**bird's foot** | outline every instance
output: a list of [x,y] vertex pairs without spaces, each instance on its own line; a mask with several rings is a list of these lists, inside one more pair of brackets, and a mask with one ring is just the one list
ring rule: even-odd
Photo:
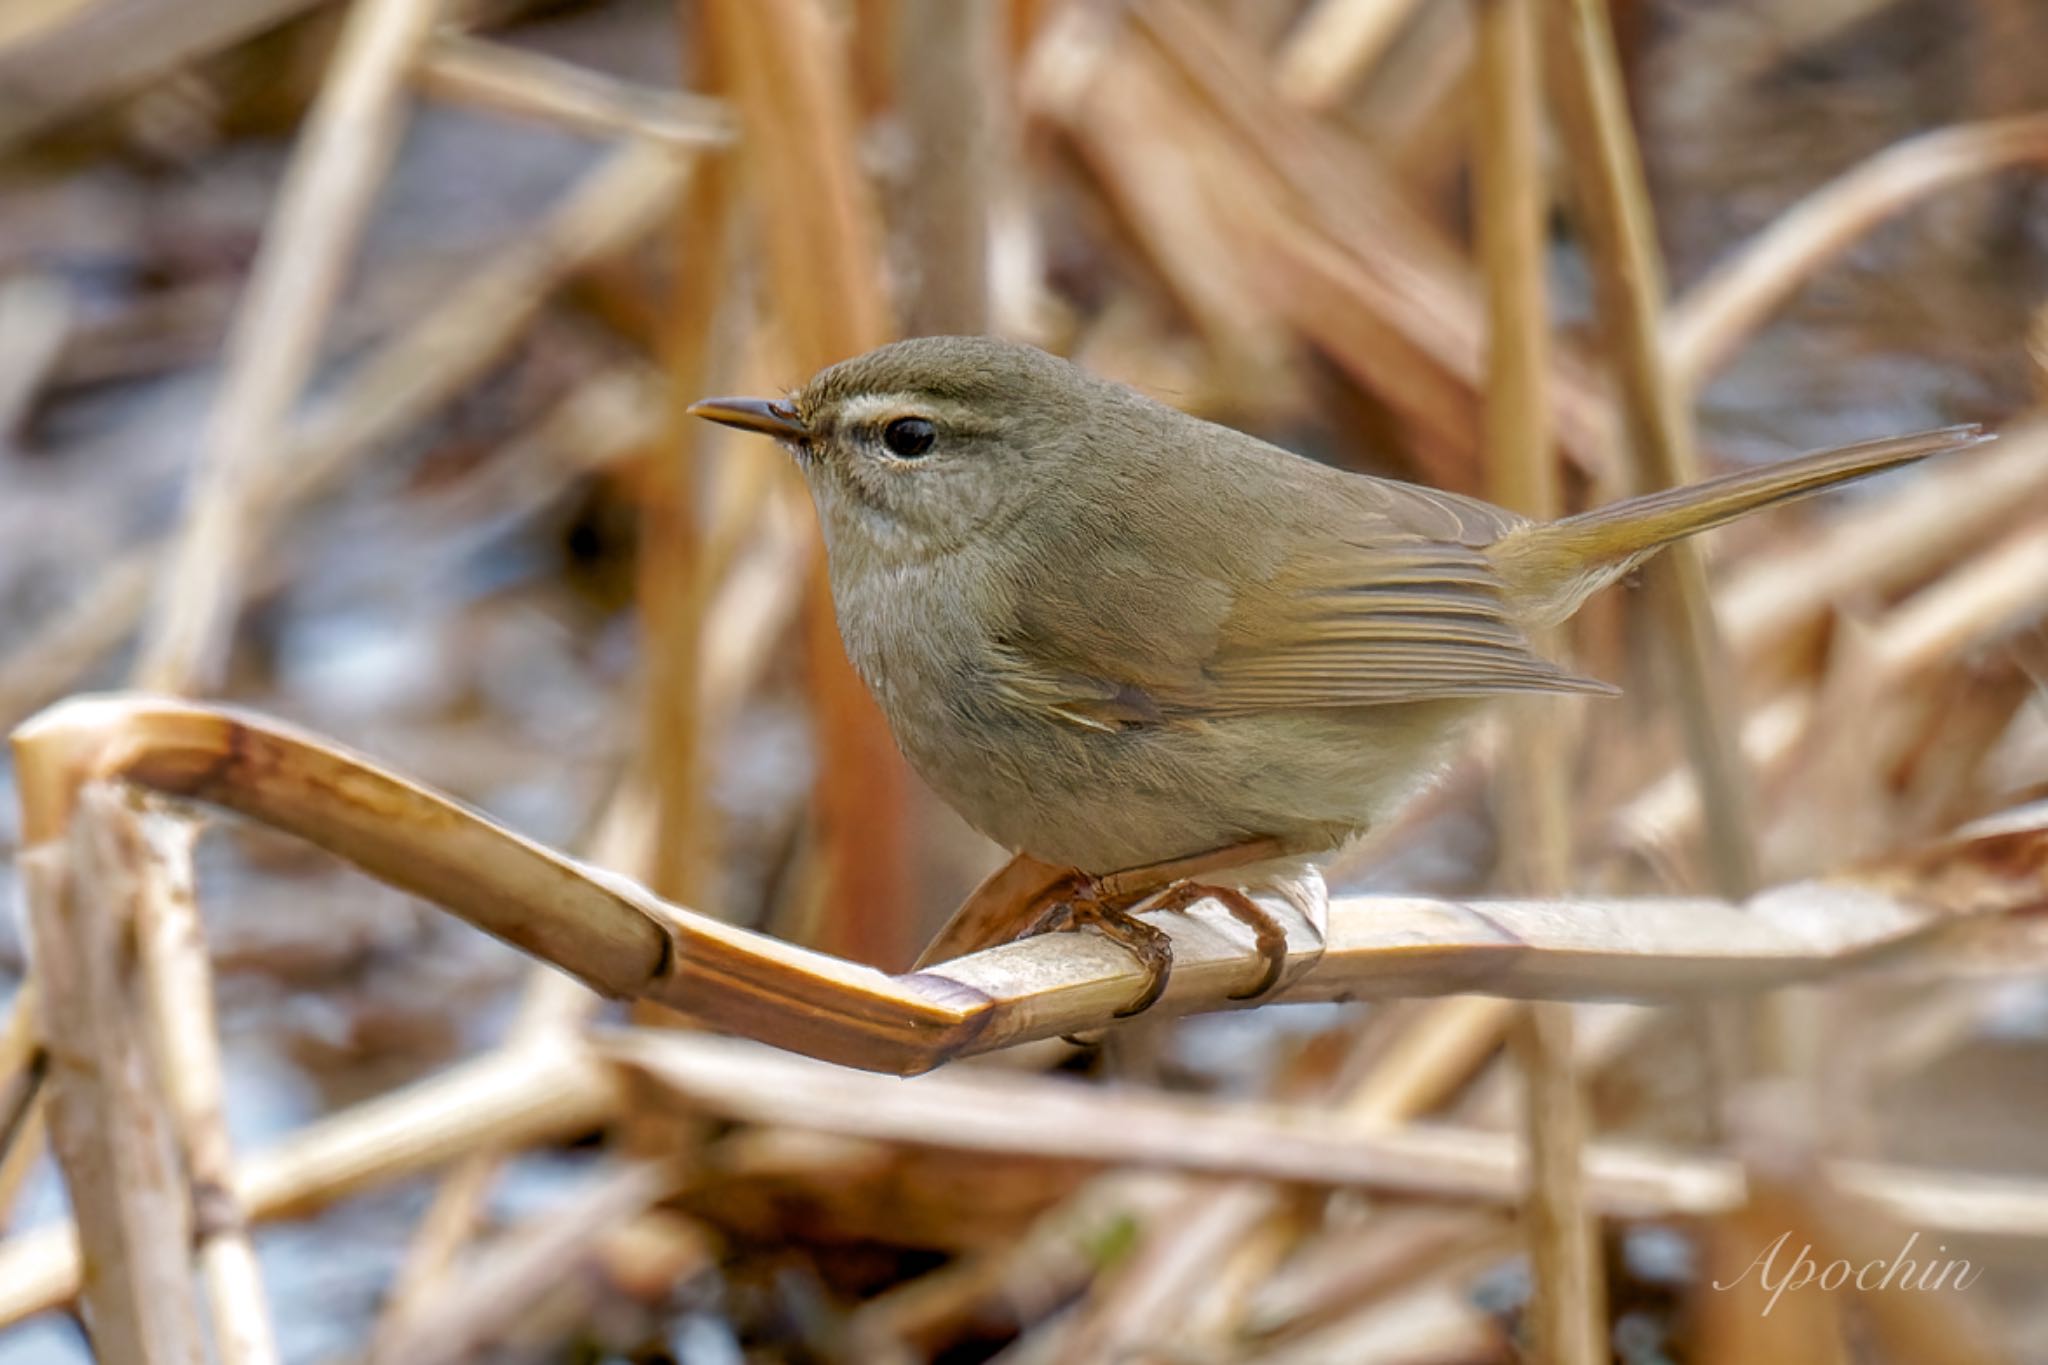
[[1133,956],[1148,975],[1145,989],[1128,1005],[1115,1012],[1118,1018],[1132,1017],[1150,1008],[1164,992],[1170,980],[1174,959],[1170,935],[1134,916],[1138,906],[1128,897],[1117,898],[1102,889],[1096,879],[1076,872],[1053,892],[1050,906],[1026,934],[1069,931],[1091,927]]
[[1244,889],[1185,880],[1169,885],[1133,910],[1185,913],[1203,900],[1213,899],[1219,902],[1231,916],[1252,930],[1264,967],[1261,977],[1250,989],[1232,994],[1229,998],[1235,1000],[1255,1000],[1271,991],[1279,982],[1288,959],[1288,942],[1286,928]]
[[1185,879],[1135,898],[1107,893],[1096,879],[1076,873],[1059,886],[1050,899],[1050,906],[1028,932],[1035,934],[1091,927],[1132,955],[1147,972],[1147,985],[1134,1001],[1115,1013],[1120,1019],[1142,1013],[1158,1001],[1169,984],[1175,959],[1170,935],[1137,917],[1143,912],[1187,912],[1203,900],[1215,899],[1236,919],[1251,929],[1265,969],[1250,990],[1232,994],[1231,999],[1252,1000],[1267,994],[1279,981],[1287,963],[1288,947],[1286,928],[1244,890]]

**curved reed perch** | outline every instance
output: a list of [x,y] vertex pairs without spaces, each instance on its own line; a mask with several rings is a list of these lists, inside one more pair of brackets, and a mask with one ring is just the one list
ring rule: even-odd
[[[1106,940],[1085,933],[1040,936],[896,976],[718,923],[514,834],[450,800],[325,741],[252,714],[141,695],[106,695],[66,701],[26,723],[13,735],[29,851],[61,839],[88,783],[121,782],[222,808],[308,840],[396,887],[428,899],[612,996],[656,1000],[724,1030],[850,1067],[911,1074],[969,1054],[1106,1025],[1146,984],[1144,968]],[[1530,998],[1647,998],[1756,989],[1901,957],[1934,969],[1971,965],[1985,929],[2048,905],[2048,808],[2030,807],[1906,862],[1775,889],[1741,906],[1711,899],[1459,902],[1409,897],[1345,897],[1330,904],[1326,938],[1288,913],[1288,966],[1273,998],[1301,1001],[1474,992]],[[1264,970],[1245,930],[1212,904],[1155,921],[1172,937],[1177,966],[1162,1002],[1174,1010],[1223,1009]],[[2048,944],[2000,935],[2001,965],[2012,968],[2016,952],[2048,960]]]

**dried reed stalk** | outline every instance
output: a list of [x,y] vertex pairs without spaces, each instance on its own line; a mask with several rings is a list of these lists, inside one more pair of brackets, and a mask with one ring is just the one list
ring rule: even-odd
[[[368,356],[335,390],[313,404],[276,459],[258,470],[260,490],[251,500],[251,521],[268,525],[342,478],[395,433],[419,421],[481,375],[514,339],[561,280],[639,239],[653,226],[687,176],[687,163],[646,143],[616,151],[591,171],[543,223],[493,255],[417,320]],[[119,558],[67,610],[29,634],[0,666],[0,722],[11,723],[67,688],[76,676],[123,640],[144,611],[166,555],[162,546],[146,545]]]
[[199,831],[191,820],[158,810],[123,810],[124,847],[135,859],[134,927],[156,1064],[183,1159],[183,1177],[191,1208],[191,1234],[207,1289],[211,1333],[220,1365],[265,1365],[278,1359],[269,1309],[235,1181],[233,1152],[225,1123],[224,1084],[211,971],[199,919],[192,853]]
[[[484,1216],[484,1205],[512,1149],[492,1148],[465,1154],[443,1177],[425,1214],[421,1217],[372,1335],[372,1355],[387,1350],[419,1312],[435,1300],[460,1250],[474,1235]],[[549,967],[537,966],[530,976],[518,1015],[500,1052],[516,1055],[569,1037],[588,1021],[599,1002],[586,988]],[[616,865],[600,853],[600,866]]]
[[[853,142],[852,91],[842,52],[816,0],[714,0],[702,11],[716,69],[741,120],[743,174],[780,336],[803,374],[879,345],[893,333],[878,228]],[[816,806],[826,884],[834,900],[859,911],[827,917],[820,926],[827,944],[863,961],[908,960],[909,848],[904,816],[909,777],[883,718],[843,653],[820,558],[805,600],[805,628],[820,762]]]
[[[1044,935],[897,978],[717,923],[539,846],[358,757],[250,715],[153,698],[112,696],[71,700],[15,734],[26,847],[59,838],[83,783],[116,779],[233,810],[308,840],[617,996],[658,1000],[718,1026],[809,1054],[873,1069],[918,1071],[962,1055],[1101,1026],[1145,987],[1145,969],[1112,943],[1088,934]],[[1954,970],[1982,932],[2040,902],[2039,880],[2021,859],[2044,818],[2029,808],[2005,827],[1944,846],[1945,867],[1984,865],[1978,883],[1850,876],[1776,889],[1741,905],[1716,900],[1451,902],[1397,897],[1348,898],[1332,903],[1326,941],[1288,910],[1288,959],[1279,997],[1325,999],[1472,991],[1537,998],[1644,997],[1749,990],[1844,969],[1880,953],[1911,958],[1924,971]],[[1159,915],[1179,962],[1163,999],[1174,1008],[1217,1008],[1263,973],[1243,927],[1211,905],[1185,916]],[[1999,941],[2021,958],[2042,945]]]
[[[1244,249],[1267,255],[1292,236],[1297,246],[1321,240],[1323,291],[1348,283],[1367,312],[1362,353],[1373,357],[1387,345],[1380,332],[1408,350],[1403,370],[1383,375],[1363,371],[1359,381],[1399,412],[1405,400],[1399,386],[1418,356],[1466,394],[1468,409],[1484,386],[1485,304],[1467,254],[1419,215],[1371,156],[1274,92],[1262,67],[1207,9],[1179,0],[1134,0],[1131,19],[1144,41],[1125,60],[1151,46],[1213,114],[1215,130],[1204,139],[1197,163],[1212,177],[1220,203],[1267,197],[1286,213],[1254,216],[1253,223],[1293,223],[1313,231],[1247,241]],[[1557,347],[1549,376],[1556,433],[1566,453],[1596,478],[1610,471],[1608,406],[1579,359]],[[1430,473],[1444,487],[1470,489],[1478,487],[1478,429],[1467,415],[1458,464]],[[1281,308],[1317,310],[1313,288],[1281,276],[1273,287]],[[1341,324],[1326,299],[1320,305],[1325,327]],[[1219,155],[1234,143],[1238,156]],[[1122,73],[1121,62],[1102,73]]]
[[439,9],[438,0],[363,0],[351,9],[326,78],[307,118],[228,340],[225,375],[202,440],[200,461],[191,477],[185,523],[161,586],[158,612],[145,634],[136,678],[146,689],[167,691],[208,690],[223,667],[230,629],[242,597],[236,585],[252,549],[251,515],[261,482],[257,470],[277,454],[290,412],[312,371],[335,297],[403,128],[405,79]]
[[[1547,208],[1539,145],[1542,116],[1536,0],[1474,0],[1477,114],[1472,151],[1480,252],[1487,282],[1489,313],[1485,441],[1488,493],[1495,502],[1538,521],[1565,513],[1547,395],[1549,316],[1545,281]],[[1571,1005],[1551,1003],[1524,1006],[1509,1034],[1525,1078],[1523,1129],[1530,1155],[1523,1211],[1534,1273],[1531,1338],[1538,1357],[1555,1365],[1590,1365],[1607,1357],[1605,1294],[1581,1182],[1581,1153],[1589,1120],[1575,1067]],[[1556,700],[1531,699],[1508,711],[1508,752],[1497,774],[1501,858],[1510,886],[1522,893],[1559,894],[1571,878],[1569,751]],[[1536,646],[1554,652],[1559,642],[1554,631]]]
[[1390,1205],[1375,1211],[1365,1230],[1339,1223],[1326,1228],[1256,1293],[1243,1327],[1248,1337],[1269,1342],[1277,1338],[1299,1339],[1302,1333],[1413,1288],[1440,1269],[1498,1262],[1514,1254],[1516,1243],[1504,1219],[1475,1209]]
[[[1320,1185],[1349,1185],[1507,1206],[1517,1197],[1522,1159],[1518,1140],[1508,1134],[1446,1125],[1413,1125],[1362,1133],[1346,1120],[1300,1106],[1264,1106],[1132,1090],[1106,1091],[1059,1079],[980,1069],[959,1069],[906,1084],[771,1052],[753,1044],[681,1032],[643,1030],[612,1034],[600,1044],[614,1061],[653,1082],[662,1103],[745,1121],[984,1152],[1246,1174]],[[253,1154],[239,1172],[243,1197],[259,1219],[301,1216],[369,1186],[408,1177],[471,1151],[522,1146],[577,1134],[614,1116],[622,1092],[584,1048],[559,1040],[499,1052],[310,1126],[274,1149]],[[1844,1161],[1827,1165],[1831,1180],[1901,1222],[1939,1234],[2048,1238],[2048,1191],[2037,1181]],[[1743,1170],[1737,1162],[1655,1149],[1595,1143],[1585,1153],[1589,1193],[1604,1213],[1629,1218],[1709,1215],[1735,1207],[1745,1198]],[[59,1305],[78,1290],[78,1265],[68,1224],[47,1225],[0,1245],[0,1327]]]
[[0,151],[78,111],[144,85],[151,79],[224,49],[313,6],[316,0],[186,0],[174,5],[155,0],[65,0],[53,9],[47,5],[13,5],[0,15]]
[[[705,870],[715,864],[701,748],[707,736],[700,710],[705,618],[714,581],[706,544],[711,533],[703,506],[713,436],[708,424],[687,415],[687,405],[706,393],[718,391],[733,368],[724,358],[733,328],[737,168],[723,155],[701,168],[677,203],[669,235],[671,274],[668,313],[661,339],[668,389],[662,432],[644,453],[639,471],[640,543],[635,589],[642,643],[643,779],[652,795],[656,837],[644,875],[650,887],[668,898],[704,904],[712,879]],[[698,65],[714,63],[719,55],[700,18],[693,47]],[[714,88],[722,83],[715,69],[684,74]]]
[[[1733,647],[1748,663],[1781,645],[1845,600],[1886,597],[1919,583],[1992,541],[2029,513],[2048,511],[2048,424],[2036,419],[2001,433],[1998,441],[1964,461],[1935,461],[1892,490],[1855,503],[1797,542],[1769,547],[1731,567],[1715,598]],[[1941,516],[1928,516],[1928,507],[1940,507]]]
[[[361,1190],[415,1176],[476,1150],[508,1150],[583,1134],[616,1116],[619,1096],[610,1074],[582,1049],[556,1042],[500,1051],[310,1125],[275,1147],[249,1155],[235,1172],[239,1196],[252,1217],[262,1221],[302,1217]],[[0,1245],[0,1327],[60,1306],[79,1293],[81,1269],[76,1231],[67,1222],[42,1226]]]
[[989,313],[988,252],[991,227],[991,190],[995,177],[994,107],[999,87],[996,40],[999,6],[979,0],[899,0],[894,18],[897,53],[895,91],[909,147],[897,232],[909,250],[902,308],[904,334],[976,334],[987,330]]
[[0,1028],[0,1227],[4,1227],[7,1216],[32,1164],[41,1153],[44,1121],[42,1086],[49,1055],[42,1045],[37,1019],[39,1008],[34,978],[23,978],[10,1004],[4,1028]]
[[565,1206],[510,1234],[430,1302],[425,1302],[367,1356],[369,1365],[446,1365],[479,1359],[504,1340],[504,1329],[517,1323],[524,1310],[567,1281],[591,1259],[598,1241],[672,1193],[679,1183],[679,1171],[664,1163],[642,1162],[605,1173],[560,1202]]
[[[1560,71],[1554,86],[1560,126],[1569,149],[1607,352],[1614,368],[1639,489],[1673,486],[1698,478],[1686,392],[1674,383],[1660,343],[1664,271],[1605,0],[1549,0]],[[1671,659],[1670,675],[1689,756],[1701,789],[1709,858],[1717,889],[1729,897],[1747,896],[1757,885],[1755,846],[1730,681],[1697,547],[1687,541],[1668,548],[1644,572]]]
[[[1452,1124],[1399,1122],[1366,1128],[1322,1105],[1262,1103],[1134,1089],[1105,1089],[1062,1078],[979,1067],[956,1068],[906,1082],[834,1067],[739,1040],[668,1030],[621,1030],[595,1039],[598,1052],[648,1084],[647,1101],[690,1113],[862,1139],[1063,1161],[1151,1167],[1512,1207],[1521,1196],[1525,1159],[1517,1134]],[[2048,1237],[2048,1184],[2037,1178],[1967,1174],[1881,1163],[1836,1160],[1825,1164],[1830,1180],[1889,1216],[1941,1235]],[[1733,1209],[1746,1197],[1744,1165],[1734,1160],[1651,1146],[1593,1141],[1583,1151],[1588,1201],[1608,1216],[1632,1219],[1701,1216]]]
[[731,113],[722,101],[640,85],[558,59],[452,33],[442,33],[425,48],[418,67],[417,82],[420,92],[519,116],[544,120],[581,133],[609,138],[638,139],[684,151],[728,146],[736,136]]
[[1297,22],[1275,61],[1275,82],[1290,99],[1311,108],[1324,109],[1339,105],[1365,73],[1373,67],[1419,6],[1418,0],[1321,0]]
[[[1298,1208],[1289,1191],[1268,1181],[1238,1180],[1222,1185],[1185,1183],[1173,1204],[1147,1219],[1145,1240],[1133,1261],[1068,1333],[1062,1347],[1070,1354],[1103,1354],[1179,1332],[1197,1299],[1211,1292],[1219,1266],[1257,1262],[1247,1269],[1271,1273],[1278,1246],[1299,1236]],[[1470,996],[1422,1004],[1358,1078],[1341,1082],[1322,1098],[1346,1128],[1369,1134],[1420,1116],[1445,1100],[1496,1048],[1512,1004]],[[1251,1304],[1249,1289],[1235,1307],[1244,1312]]]
[[[1861,630],[1856,660],[1844,672],[1865,705],[1846,714],[1838,708],[1848,699],[1824,686],[1790,691],[1753,713],[1743,736],[1746,751],[1760,770],[1779,770],[1831,730],[1869,763],[1880,763],[1896,757],[1895,746],[1878,738],[1892,727],[1888,720],[1928,695],[1930,681],[1958,661],[2004,644],[2039,619],[2048,593],[2048,531],[2037,524],[1993,542]],[[1673,845],[1691,833],[1699,818],[1698,791],[1682,772],[1662,776],[1620,805],[1609,819],[1620,845],[1640,852]],[[1813,542],[1823,553],[1792,558],[1813,563],[1823,585],[1832,582],[1834,568],[1866,554],[1861,544],[1827,538]],[[1902,508],[1878,506],[1866,524],[1884,525]],[[1894,540],[1904,561],[1913,561],[1913,539]],[[1917,501],[1928,494],[1917,486],[1907,496]],[[1944,512],[1953,505],[1968,519],[1964,506],[1943,501]],[[2038,444],[2023,453],[2038,461]]]
[[1665,320],[1662,335],[1673,381],[1693,391],[1722,366],[1746,338],[1799,287],[1885,220],[1957,185],[2023,165],[2048,161],[2048,114],[2033,114],[1929,132],[1890,147],[1816,190],[1781,215],[1675,304]]
[[206,1358],[189,1268],[194,1208],[180,1174],[176,1127],[153,1050],[133,945],[141,901],[151,894],[152,858],[127,792],[94,782],[77,791],[70,825],[20,857],[34,947],[42,1034],[51,1041],[48,1087],[52,1144],[76,1211],[77,1241],[94,1266],[84,1305],[95,1350],[102,1358],[128,1365],[198,1365]]
[[[312,370],[332,306],[402,128],[405,78],[439,8],[436,0],[366,0],[351,11],[288,170],[227,345],[226,372],[208,422],[155,611],[145,628],[135,675],[144,687],[174,692],[210,689],[221,670],[242,598],[241,579],[257,538],[263,474]],[[123,815],[123,848],[133,861],[133,910],[170,1122],[181,1152],[189,1221],[208,1289],[215,1345],[225,1365],[264,1365],[278,1358],[262,1283],[233,1181],[233,1156],[225,1126],[211,978],[194,898],[191,852],[197,833],[172,816]],[[94,1259],[105,1253],[88,1223],[85,1253]],[[82,1173],[66,1170],[73,1191]]]

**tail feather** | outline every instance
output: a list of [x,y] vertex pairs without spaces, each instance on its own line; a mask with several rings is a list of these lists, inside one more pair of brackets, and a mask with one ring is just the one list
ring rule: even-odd
[[1724,524],[1758,510],[1949,451],[1993,439],[1970,424],[1831,449],[1674,488],[1656,491],[1555,521],[1522,527],[1493,546],[1488,555],[1532,617],[1549,622],[1566,620],[1591,593],[1622,575],[1651,553],[1675,541]]

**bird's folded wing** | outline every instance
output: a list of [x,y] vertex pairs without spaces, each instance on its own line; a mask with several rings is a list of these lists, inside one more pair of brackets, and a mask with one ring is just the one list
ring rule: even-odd
[[1532,651],[1522,630],[1508,614],[1501,583],[1481,550],[1425,536],[1395,536],[1362,543],[1332,539],[1306,547],[1264,580],[1244,589],[1207,638],[1145,649],[1141,630],[1114,652],[1038,628],[1005,645],[999,656],[999,684],[1014,699],[1090,729],[1117,730],[1187,719],[1269,711],[1401,704],[1509,693],[1608,693],[1613,688],[1560,667]]
[[1569,672],[1532,651],[1524,632],[1507,611],[1502,584],[1481,550],[1420,536],[1362,544],[1336,541],[1311,546],[1290,560],[1274,578],[1245,592],[1226,621],[1198,693],[1185,704],[1210,713],[1418,702],[1513,692],[1612,692],[1606,684]]

